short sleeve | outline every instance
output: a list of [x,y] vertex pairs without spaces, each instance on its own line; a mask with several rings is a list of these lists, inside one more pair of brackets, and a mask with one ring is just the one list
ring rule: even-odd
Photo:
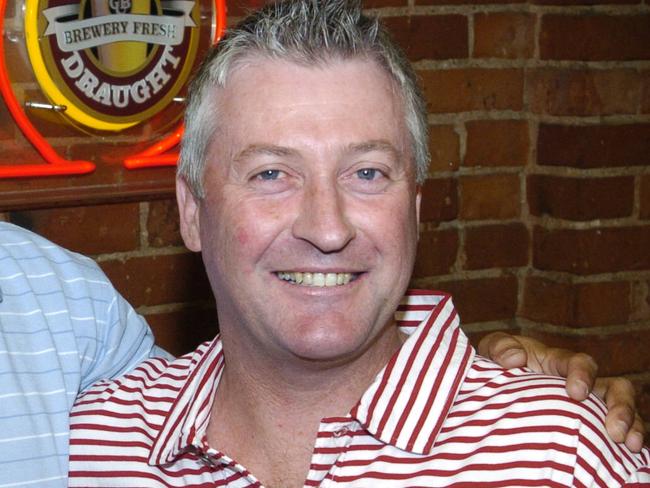
[[103,312],[98,314],[95,324],[95,337],[86,337],[83,333],[79,334],[79,346],[83,356],[87,356],[88,360],[82,362],[81,381],[80,390],[84,390],[95,382],[104,379],[118,377],[134,368],[140,362],[148,358],[158,356],[172,358],[169,354],[155,345],[153,335],[147,323],[119,293],[113,287],[105,276],[103,280],[108,288],[108,294],[105,301],[106,308]]

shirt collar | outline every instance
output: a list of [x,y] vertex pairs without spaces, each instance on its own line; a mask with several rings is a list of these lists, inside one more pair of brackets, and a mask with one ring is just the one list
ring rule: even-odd
[[[458,316],[448,294],[411,289],[406,295],[396,313],[397,324],[409,337],[371,384],[350,414],[372,435],[383,442],[404,450],[420,454],[429,453],[470,366],[474,353],[466,337],[460,330]],[[224,360],[220,335],[212,341],[202,345],[194,352],[179,359],[189,361],[187,377],[153,444],[148,463],[154,465],[169,463],[192,446],[200,446],[205,436],[215,392],[224,366]],[[167,370],[172,375],[175,369],[171,365]]]
[[215,392],[223,370],[224,362],[221,339],[218,334],[212,341],[201,345],[196,351],[176,360],[167,368],[166,373],[173,375],[174,371],[173,365],[180,361],[189,361],[188,374],[153,444],[148,461],[150,465],[166,464],[172,461],[182,453],[195,446],[200,445],[205,437]]
[[475,353],[459,326],[459,319],[448,294],[413,290],[405,296],[397,314],[397,322],[410,337],[379,374],[351,413],[370,434],[385,443],[416,454],[429,454],[436,438],[470,367]]

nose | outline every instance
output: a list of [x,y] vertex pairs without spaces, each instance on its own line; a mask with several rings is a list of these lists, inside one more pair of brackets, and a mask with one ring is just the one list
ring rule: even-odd
[[348,219],[345,202],[336,183],[314,182],[305,186],[300,205],[299,213],[293,224],[292,230],[294,237],[308,242],[324,253],[331,253],[343,250],[355,236],[355,229]]

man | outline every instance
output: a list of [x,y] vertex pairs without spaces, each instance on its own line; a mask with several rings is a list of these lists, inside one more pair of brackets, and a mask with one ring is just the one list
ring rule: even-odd
[[[153,338],[145,322],[123,299],[92,260],[67,251],[35,234],[10,224],[0,222],[0,361],[0,397],[2,401],[2,414],[0,418],[0,446],[4,447],[0,460],[0,487],[17,486],[66,487],[68,467],[68,417],[75,395],[99,379],[118,376],[132,369],[145,358],[156,355],[167,356],[153,345]],[[634,400],[625,391],[615,392],[624,384],[613,382],[609,397],[619,405],[619,414],[627,410],[626,402]],[[519,346],[505,338],[494,343],[501,350],[512,351]],[[579,389],[580,376],[590,372],[575,368],[571,378],[575,389]],[[640,444],[641,433],[632,428],[627,443]],[[632,426],[624,414],[622,421],[626,429]],[[551,351],[537,351],[531,357],[543,356]],[[569,366],[562,354],[556,362]],[[612,415],[612,424],[618,424],[620,415]],[[578,354],[570,362],[581,361]]]
[[[100,379],[114,377],[131,370],[146,357],[167,355],[153,345],[153,338],[145,322],[123,299],[92,260],[67,251],[39,236],[8,223],[0,222],[0,358],[0,397],[2,401],[0,420],[0,445],[3,449],[0,459],[0,487],[34,486],[67,487],[69,430],[68,417],[76,394]],[[641,449],[642,425],[632,425],[632,417],[626,413],[633,404],[633,398],[622,382],[612,380],[607,395],[610,403],[618,405],[609,414],[613,434],[637,450]],[[535,346],[530,358],[546,358],[546,362],[556,368],[571,368],[568,389],[581,399],[584,395],[579,390],[591,381],[592,368],[580,355],[571,356],[559,350],[544,350],[534,343],[526,343],[526,347]],[[526,361],[521,346],[514,338],[494,336],[483,341],[487,354],[492,347],[494,357],[506,356],[507,361]],[[600,393],[604,395],[607,384],[601,380]],[[618,423],[623,423],[623,432],[615,430]]]
[[650,453],[645,448],[637,456],[604,435],[605,407],[593,397],[578,405],[567,397],[561,380],[524,371],[506,371],[475,355],[458,326],[458,318],[448,295],[432,292],[406,292],[415,257],[421,184],[427,172],[426,113],[410,67],[377,24],[348,2],[305,0],[267,7],[230,32],[207,58],[191,88],[177,187],[183,237],[188,248],[201,252],[217,303],[221,336],[174,362],[152,359],[118,380],[98,383],[78,399],[71,415],[70,486],[392,486],[620,486],[626,483],[650,483]]

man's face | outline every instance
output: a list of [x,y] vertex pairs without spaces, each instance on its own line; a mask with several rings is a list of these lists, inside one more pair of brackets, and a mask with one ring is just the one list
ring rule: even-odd
[[204,181],[206,196],[200,201],[193,198],[182,179],[177,182],[182,230],[188,248],[201,251],[217,302],[222,337],[247,349],[249,353],[316,362],[341,362],[358,356],[387,331],[401,296],[407,287],[415,257],[419,200],[402,104],[388,76],[372,62],[361,60],[335,61],[320,67],[303,67],[290,62],[257,58],[232,73],[225,88],[215,91],[223,122],[209,146]]

